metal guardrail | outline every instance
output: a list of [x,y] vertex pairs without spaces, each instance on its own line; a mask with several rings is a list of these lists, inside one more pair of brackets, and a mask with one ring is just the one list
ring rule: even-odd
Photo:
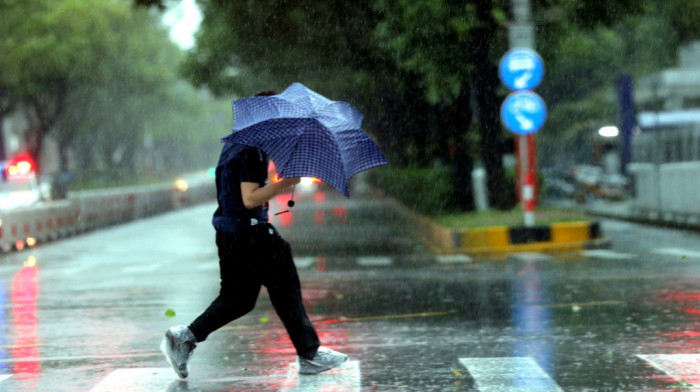
[[688,162],[676,162],[657,165],[652,163],[639,163],[631,164],[629,168],[635,179],[635,196],[632,206],[632,212],[636,215],[643,218],[671,221],[682,223],[696,221],[700,222],[700,186],[697,181],[700,176],[700,161],[690,161]]
[[697,125],[686,125],[675,128],[660,129],[648,132],[644,132],[634,135],[632,143],[632,155],[635,161],[647,163],[662,164],[674,162],[700,161],[700,124]]
[[7,252],[33,246],[38,243],[46,242],[137,219],[216,199],[216,191],[213,179],[189,182],[187,190],[177,189],[168,184],[115,188],[104,190],[73,192],[68,200],[55,201],[20,210],[0,211],[0,250]]

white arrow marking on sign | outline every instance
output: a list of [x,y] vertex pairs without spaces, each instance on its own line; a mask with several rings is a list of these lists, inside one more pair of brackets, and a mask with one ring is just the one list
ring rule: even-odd
[[519,124],[520,124],[520,128],[524,131],[528,131],[534,128],[534,121],[530,120],[530,119],[523,115],[518,113],[514,117]]

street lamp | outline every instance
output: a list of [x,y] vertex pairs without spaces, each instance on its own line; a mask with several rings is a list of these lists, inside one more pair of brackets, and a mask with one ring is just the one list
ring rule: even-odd
[[603,137],[610,138],[616,137],[619,135],[619,131],[617,127],[615,126],[603,126],[605,127],[601,127],[598,131],[598,134]]

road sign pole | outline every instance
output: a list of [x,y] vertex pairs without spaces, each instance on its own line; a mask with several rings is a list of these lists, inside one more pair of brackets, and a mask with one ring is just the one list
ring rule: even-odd
[[[534,184],[536,183],[536,173],[531,170],[532,166],[530,160],[535,158],[534,151],[530,153],[530,141],[534,142],[534,136],[528,135],[518,135],[517,149],[519,152],[519,166],[520,172],[516,174],[518,181],[516,181],[519,190],[520,200],[524,208],[524,222],[525,226],[534,226],[534,207],[536,203],[535,198]],[[518,48],[523,48],[534,49],[534,26],[532,22],[530,0],[512,0],[513,14],[514,18],[509,27],[509,45],[511,49]]]
[[523,205],[524,213],[524,222],[525,226],[534,226],[534,205],[533,201],[534,197],[534,190],[532,186],[533,179],[532,174],[529,169],[529,147],[528,139],[530,135],[519,135],[518,138],[519,149],[520,171],[519,176],[520,201]]

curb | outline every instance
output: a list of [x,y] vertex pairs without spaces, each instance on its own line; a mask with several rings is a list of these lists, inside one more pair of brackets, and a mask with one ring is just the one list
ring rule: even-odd
[[423,237],[434,252],[441,254],[464,253],[472,255],[494,255],[524,252],[562,253],[609,247],[610,243],[602,238],[600,223],[595,222],[567,222],[529,227],[521,226],[498,226],[468,229],[449,229],[433,222],[426,225]]
[[564,222],[530,227],[520,226],[498,226],[467,229],[449,229],[429,218],[419,214],[405,206],[394,198],[384,195],[386,199],[390,200],[413,221],[414,231],[433,252],[439,255],[460,254],[467,254],[477,256],[502,256],[511,253],[531,252],[552,253],[563,253],[594,249],[611,248],[611,242],[603,238],[599,222],[595,221]]

